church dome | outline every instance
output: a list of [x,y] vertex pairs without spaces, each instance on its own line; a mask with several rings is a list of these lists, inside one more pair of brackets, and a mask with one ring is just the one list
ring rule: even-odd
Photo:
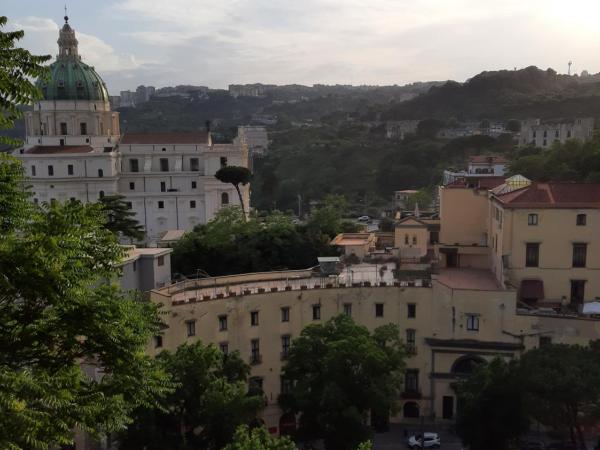
[[68,17],[65,15],[65,23],[60,31],[58,40],[59,54],[56,61],[51,64],[49,78],[37,80],[36,85],[42,92],[44,100],[83,100],[108,102],[109,98],[107,89],[105,84],[94,68],[82,62],[78,52],[78,42],[75,36],[75,32],[68,23]]

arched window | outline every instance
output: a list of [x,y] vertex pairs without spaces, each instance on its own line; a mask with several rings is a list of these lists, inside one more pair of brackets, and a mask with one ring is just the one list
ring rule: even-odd
[[229,195],[227,192],[223,192],[221,195],[221,204],[224,205],[228,205],[229,203]]
[[455,374],[469,374],[473,372],[478,365],[485,364],[485,360],[478,356],[469,356],[463,356],[457,359],[452,366],[451,372]]
[[419,418],[419,407],[418,403],[414,402],[406,402],[403,406],[403,417],[406,418]]

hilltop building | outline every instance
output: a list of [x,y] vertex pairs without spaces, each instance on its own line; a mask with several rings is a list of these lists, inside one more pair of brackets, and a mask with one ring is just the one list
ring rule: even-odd
[[591,139],[593,135],[594,125],[594,118],[589,118],[562,119],[541,121],[540,119],[530,119],[522,121],[519,143],[522,146],[532,145],[543,148],[549,148],[556,142],[564,143],[571,139],[585,142]]
[[[77,200],[84,202],[94,202],[105,195],[122,194],[146,231],[148,240],[154,242],[169,230],[178,229],[188,230],[211,219],[222,206],[240,203],[233,185],[221,183],[213,177],[216,171],[225,165],[248,166],[248,147],[237,139],[231,144],[213,144],[209,132],[126,134],[121,136],[118,112],[112,111],[105,83],[94,69],[83,62],[78,52],[78,41],[65,16],[65,23],[59,34],[59,54],[56,61],[50,65],[51,78],[37,81],[44,98],[33,105],[33,109],[25,114],[26,134],[25,146],[14,153],[21,160],[31,183],[34,202]],[[247,205],[249,201],[249,186],[241,188]],[[146,97],[153,88],[148,87],[142,92]]]
[[269,144],[268,136],[266,127],[262,126],[253,126],[247,125],[238,127],[238,138],[247,145],[250,158],[263,156],[268,150]]

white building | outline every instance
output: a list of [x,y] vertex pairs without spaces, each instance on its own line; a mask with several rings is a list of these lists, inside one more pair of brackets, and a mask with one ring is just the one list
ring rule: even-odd
[[519,143],[522,146],[532,145],[543,148],[550,148],[554,142],[564,143],[568,140],[572,139],[585,142],[592,138],[594,127],[594,118],[576,118],[571,120],[563,120],[565,119],[542,121],[539,119],[530,119],[522,121]]
[[[145,228],[149,241],[154,241],[171,229],[190,229],[211,219],[222,205],[239,204],[237,193],[232,185],[219,182],[214,176],[217,170],[225,165],[248,166],[248,149],[238,138],[233,144],[213,144],[209,133],[172,133],[128,134],[121,137],[119,127],[119,113],[111,111],[106,85],[94,69],[80,61],[74,29],[69,26],[67,19],[59,35],[59,54],[56,61],[50,66],[51,78],[37,83],[43,94],[43,100],[35,103],[32,111],[26,113],[26,145],[14,153],[22,161],[32,186],[33,202],[74,199],[86,202],[94,202],[105,195],[118,194],[125,195],[138,220]],[[249,203],[249,187],[245,185],[242,189],[245,205]]]

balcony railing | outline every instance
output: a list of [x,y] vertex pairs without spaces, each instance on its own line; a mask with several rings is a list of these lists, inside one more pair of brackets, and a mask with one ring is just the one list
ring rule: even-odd
[[422,393],[418,390],[406,390],[400,394],[403,399],[418,399],[422,398]]

